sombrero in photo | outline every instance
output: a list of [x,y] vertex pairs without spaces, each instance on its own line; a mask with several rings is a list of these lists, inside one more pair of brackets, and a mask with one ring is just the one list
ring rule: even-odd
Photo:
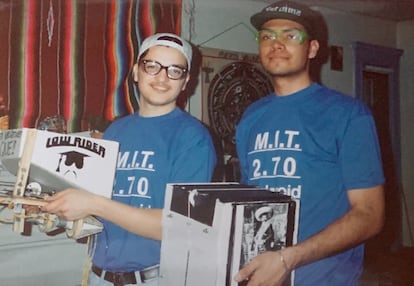
[[265,214],[267,215],[266,218],[267,219],[272,216],[273,216],[273,209],[271,207],[267,206],[263,206],[256,210],[255,214],[255,218],[259,221],[263,221],[262,215]]

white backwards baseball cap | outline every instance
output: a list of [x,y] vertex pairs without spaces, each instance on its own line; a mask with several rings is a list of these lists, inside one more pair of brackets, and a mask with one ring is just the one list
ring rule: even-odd
[[146,38],[142,43],[139,51],[137,59],[140,59],[141,55],[150,48],[156,46],[165,46],[175,48],[183,54],[187,61],[187,65],[188,65],[187,69],[190,70],[192,57],[192,48],[190,44],[185,40],[178,36],[174,34],[168,33],[158,33]]

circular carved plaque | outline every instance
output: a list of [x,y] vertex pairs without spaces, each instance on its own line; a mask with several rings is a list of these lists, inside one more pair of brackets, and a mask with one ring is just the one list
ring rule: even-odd
[[209,86],[208,95],[208,112],[210,125],[223,142],[223,151],[227,154],[234,156],[236,155],[235,144],[235,129],[246,107],[261,97],[265,96],[272,92],[273,88],[268,76],[261,70],[253,64],[245,62],[233,62],[225,67],[214,76]]

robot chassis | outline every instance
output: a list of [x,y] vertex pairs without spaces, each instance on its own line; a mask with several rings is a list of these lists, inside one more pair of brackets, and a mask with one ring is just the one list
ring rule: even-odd
[[[68,238],[79,239],[101,231],[103,226],[95,217],[89,216],[85,218],[74,221],[66,221],[61,219],[56,215],[42,211],[41,207],[47,203],[45,199],[55,192],[42,192],[42,186],[36,182],[28,182],[31,156],[33,151],[33,143],[25,146],[23,154],[19,162],[15,185],[13,189],[7,188],[0,191],[0,204],[4,208],[0,208],[0,212],[7,208],[13,213],[12,218],[8,219],[0,218],[0,223],[8,223],[13,224],[13,232],[27,233],[28,227],[34,225],[38,225],[40,231],[46,233],[51,233],[60,230],[64,230]],[[29,133],[28,136],[36,136],[32,133]]]

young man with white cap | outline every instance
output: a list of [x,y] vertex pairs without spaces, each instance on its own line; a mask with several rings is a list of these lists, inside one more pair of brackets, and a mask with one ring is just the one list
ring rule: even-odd
[[207,182],[211,180],[216,161],[215,149],[208,130],[196,119],[176,106],[176,99],[185,88],[190,77],[189,73],[192,57],[192,48],[190,44],[176,35],[167,33],[160,33],[145,39],[140,48],[136,63],[133,68],[133,77],[139,89],[139,110],[135,113],[114,121],[105,131],[103,138],[120,142],[120,149],[112,200],[85,192],[72,189],[57,193],[43,209],[69,220],[76,220],[91,214],[103,219],[104,229],[99,233],[93,250],[92,265],[88,286],[103,285],[158,285],[158,266],[160,258],[161,221],[166,183],[199,182]]
[[384,217],[383,176],[381,159],[375,124],[371,113],[365,105],[357,99],[327,88],[312,81],[309,70],[310,61],[317,56],[319,48],[318,21],[320,14],[304,5],[289,1],[279,1],[268,6],[251,17],[251,23],[258,30],[259,54],[263,68],[271,75],[274,92],[250,105],[236,128],[236,143],[241,169],[242,183],[256,185],[293,196],[300,201],[300,212],[298,230],[298,244],[284,249],[266,252],[257,256],[235,276],[236,281],[249,280],[244,284],[249,286],[268,285],[281,285],[291,271],[295,270],[294,285],[329,286],[358,285],[363,265],[364,241],[378,233],[382,227]]

